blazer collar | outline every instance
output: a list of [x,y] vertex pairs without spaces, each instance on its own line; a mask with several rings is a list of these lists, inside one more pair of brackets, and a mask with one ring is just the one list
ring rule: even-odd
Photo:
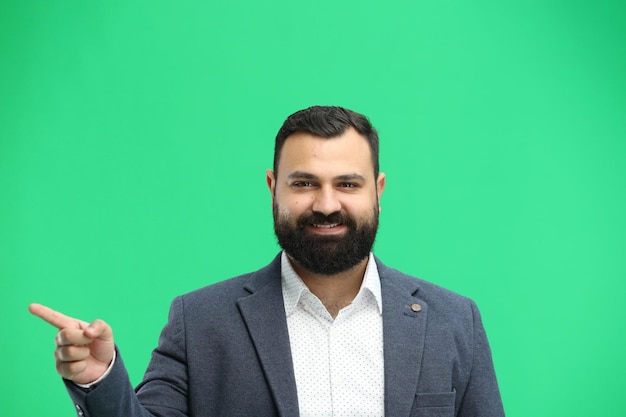
[[420,371],[424,346],[428,306],[423,300],[417,298],[418,286],[418,280],[387,267],[376,258],[380,275],[383,305],[383,323],[385,390],[385,416],[406,416],[410,415],[417,387],[418,378]]
[[264,371],[280,416],[299,416],[296,384],[291,356],[288,331],[282,295],[280,272],[280,256],[277,256],[268,266],[252,274],[245,288],[252,294],[243,297],[238,300],[238,306],[256,349],[262,367]]

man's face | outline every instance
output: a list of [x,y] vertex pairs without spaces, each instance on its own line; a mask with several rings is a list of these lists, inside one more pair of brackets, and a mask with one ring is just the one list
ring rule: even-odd
[[385,184],[384,173],[374,178],[370,147],[366,139],[351,128],[336,138],[322,138],[303,132],[294,133],[285,140],[278,163],[277,173],[267,170],[267,181],[273,198],[274,229],[280,245],[293,260],[308,271],[324,275],[332,275],[348,270],[361,262],[368,256],[374,241],[378,224],[379,200]]

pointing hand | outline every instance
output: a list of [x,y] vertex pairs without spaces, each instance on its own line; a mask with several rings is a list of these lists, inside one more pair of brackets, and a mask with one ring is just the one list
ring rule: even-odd
[[111,327],[102,320],[96,320],[90,323],[66,316],[61,313],[39,304],[30,304],[29,311],[60,330],[55,339],[56,347],[55,352],[56,370],[64,378],[82,384],[94,382],[106,372],[113,358],[114,352],[114,341]]

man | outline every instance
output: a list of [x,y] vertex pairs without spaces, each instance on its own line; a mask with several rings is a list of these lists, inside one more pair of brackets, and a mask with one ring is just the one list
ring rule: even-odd
[[504,415],[486,336],[475,304],[468,299],[385,266],[370,253],[376,235],[385,175],[378,170],[378,135],[365,116],[339,107],[313,107],[292,114],[284,123],[276,138],[273,170],[266,173],[272,199],[275,232],[283,251],[265,268],[174,298],[169,317],[144,377],[134,394],[109,326],[99,319],[89,324],[33,303],[29,311],[60,329],[56,339],[55,362],[80,415],[93,417],[182,416],[446,416],[487,417]]

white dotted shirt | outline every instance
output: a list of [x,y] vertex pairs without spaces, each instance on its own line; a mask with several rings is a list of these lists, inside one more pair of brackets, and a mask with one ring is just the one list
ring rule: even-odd
[[381,289],[377,266],[371,253],[361,288],[352,303],[341,310],[334,320],[318,298],[312,294],[290,264],[284,251],[282,257],[282,288],[291,347],[298,397],[300,417],[332,417],[380,417],[384,415],[384,373]]

